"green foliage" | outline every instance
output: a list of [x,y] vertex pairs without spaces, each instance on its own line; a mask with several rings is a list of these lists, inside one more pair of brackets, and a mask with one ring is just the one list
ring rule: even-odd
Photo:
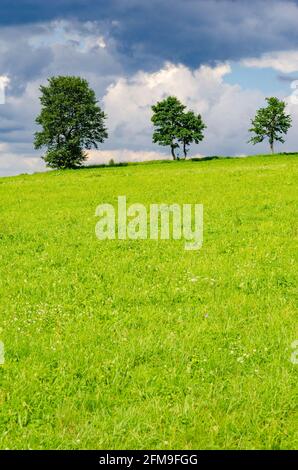
[[189,146],[192,142],[199,143],[203,138],[203,131],[206,127],[200,115],[196,115],[191,111],[185,112],[186,106],[181,103],[176,97],[171,96],[152,106],[153,114],[151,120],[155,128],[153,135],[153,142],[165,146],[170,146],[172,155],[174,160],[179,159],[179,156],[175,153],[180,147],[182,143],[184,158],[186,158]]
[[171,96],[152,106],[153,114],[151,120],[155,128],[153,135],[153,142],[165,146],[170,146],[172,155],[174,160],[177,158],[175,151],[179,146],[177,141],[178,125],[179,119],[184,112],[185,106],[179,102],[179,100],[175,96]]
[[79,145],[74,142],[76,141],[68,141],[62,146],[55,148],[50,148],[44,157],[44,159],[49,167],[59,169],[66,169],[75,168],[81,165],[81,164],[86,158],[86,154],[82,150]]
[[[0,367],[0,449],[293,449],[298,447],[297,420],[297,366],[291,363],[291,343],[297,338],[297,242],[296,238],[298,156],[280,157],[261,156],[244,159],[226,159],[180,164],[150,163],[111,168],[58,171],[0,179],[1,217],[0,234],[0,339],[5,345],[5,364]],[[183,240],[119,240],[99,241],[95,235],[95,207],[102,202],[116,203],[118,194],[126,194],[130,203],[140,202],[148,208],[151,202],[204,203],[204,244],[199,252],[185,252]]]
[[177,136],[179,142],[182,144],[183,148],[184,158],[186,158],[189,146],[194,142],[197,144],[204,139],[203,131],[206,127],[202,120],[201,115],[196,115],[191,111],[184,113],[180,117]]
[[90,88],[87,81],[79,77],[71,76],[59,76],[48,79],[49,85],[40,87],[41,95],[40,99],[42,107],[40,115],[37,117],[36,122],[43,127],[43,130],[35,133],[35,148],[47,147],[47,151],[44,157],[43,157],[49,167],[56,168],[73,168],[80,165],[85,160],[86,156],[83,150],[85,149],[98,148],[98,143],[102,143],[108,135],[104,123],[106,116],[98,105],[94,91]]
[[271,152],[274,153],[274,142],[277,141],[284,143],[283,133],[286,135],[291,126],[292,121],[291,116],[286,114],[285,111],[286,104],[275,97],[267,98],[268,107],[259,109],[255,117],[251,122],[252,126],[248,131],[255,134],[250,140],[254,145],[263,142],[264,138],[268,138],[270,146]]

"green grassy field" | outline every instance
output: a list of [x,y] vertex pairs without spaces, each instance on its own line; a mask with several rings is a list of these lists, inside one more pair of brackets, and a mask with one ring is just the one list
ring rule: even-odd
[[[297,155],[197,162],[156,163],[115,168],[97,168],[0,178],[1,213],[0,222],[0,337],[5,347],[5,364],[0,367],[0,448],[27,449],[140,449],[144,448],[175,449],[287,449],[297,447],[297,366],[291,362],[291,343],[298,338],[296,300],[297,242]],[[126,195],[129,203],[204,203],[204,243],[201,251],[184,251],[184,241],[99,241],[95,235],[95,207],[103,201],[117,205],[117,195]]]

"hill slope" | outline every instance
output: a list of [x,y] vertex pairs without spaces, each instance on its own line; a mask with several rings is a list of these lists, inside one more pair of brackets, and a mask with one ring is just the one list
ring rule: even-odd
[[[295,397],[298,365],[291,363],[291,343],[298,338],[295,304],[297,236],[297,156],[277,156],[204,162],[160,163],[127,167],[58,172],[0,179],[1,210],[0,227],[0,294],[1,338],[5,347],[5,364],[0,367],[0,402],[1,406],[0,443],[1,448],[268,448],[297,448]],[[102,202],[116,204],[118,195],[126,195],[129,203],[204,203],[204,243],[201,251],[184,251],[184,240],[100,241],[95,236],[95,207]]]

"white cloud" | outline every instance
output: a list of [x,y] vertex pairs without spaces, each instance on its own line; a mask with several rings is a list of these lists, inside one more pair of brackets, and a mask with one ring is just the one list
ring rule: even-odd
[[298,71],[298,50],[293,50],[291,51],[277,51],[263,54],[258,58],[246,58],[241,61],[242,65],[247,67],[264,68],[272,68],[280,72],[286,73],[290,73]]
[[50,46],[54,47],[61,46],[72,46],[73,48],[85,53],[95,48],[106,48],[107,46],[106,40],[103,34],[101,34],[101,28],[98,22],[92,22],[90,21],[82,23],[75,22],[75,23],[63,20],[55,20],[51,22],[44,24],[37,30],[33,32],[28,41],[29,45],[35,48],[46,47]]
[[39,156],[32,154],[32,151],[25,146],[21,144],[16,144],[12,146],[8,144],[4,143],[0,143],[0,176],[16,175],[22,173],[31,173],[45,170],[45,164]]
[[227,84],[224,80],[225,75],[230,73],[230,66],[226,64],[219,64],[215,67],[203,66],[193,71],[182,65],[166,64],[162,69],[154,73],[139,72],[130,78],[121,78],[114,84],[109,87],[103,99],[105,110],[108,116],[108,127],[113,148],[118,147],[146,150],[157,150],[168,151],[152,144],[151,105],[169,95],[175,95],[189,108],[201,114],[208,127],[205,139],[198,147],[193,147],[193,153],[216,154],[238,154],[252,152],[253,148],[247,144],[250,119],[254,116],[256,108],[263,103],[264,97],[260,91],[244,91],[237,85]]
[[6,95],[5,94],[6,88],[10,81],[9,77],[5,75],[0,75],[0,105],[3,104],[5,104],[6,99]]
[[2,86],[3,87],[8,85],[10,81],[9,77],[5,75],[0,75],[0,86]]

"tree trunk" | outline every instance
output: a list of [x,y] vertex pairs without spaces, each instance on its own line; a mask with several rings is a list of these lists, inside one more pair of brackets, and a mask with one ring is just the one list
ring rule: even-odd
[[274,154],[274,142],[272,141],[271,140],[270,145],[271,153]]
[[188,158],[187,157],[187,153],[186,144],[187,143],[183,142],[183,145],[184,159]]
[[174,151],[175,148],[172,144],[171,146],[171,153],[174,160],[176,160],[175,149]]

